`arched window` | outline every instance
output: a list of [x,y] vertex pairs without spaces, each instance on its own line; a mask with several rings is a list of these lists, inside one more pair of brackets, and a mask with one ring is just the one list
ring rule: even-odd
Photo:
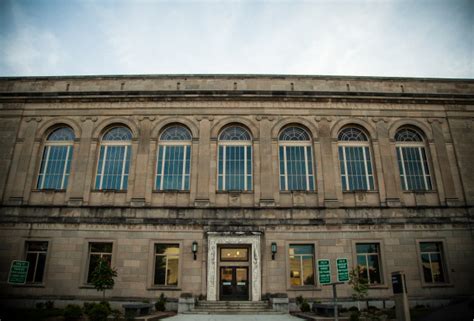
[[155,190],[189,190],[190,182],[190,168],[191,144],[192,136],[188,129],[180,125],[173,125],[166,128],[162,133],[159,139],[159,145],[157,157],[157,161],[155,185]]
[[68,127],[61,127],[50,133],[46,140],[38,178],[37,187],[39,189],[50,189],[61,190],[66,189],[70,172],[71,161],[73,152],[73,144],[75,136],[73,131]]
[[399,167],[402,189],[405,190],[432,190],[432,185],[425,149],[425,143],[421,134],[417,130],[410,128],[400,128],[395,135],[397,158]]
[[314,191],[313,156],[311,139],[309,134],[303,129],[299,127],[292,126],[284,129],[279,136],[279,149],[280,171],[280,190],[285,191],[295,191],[299,190],[306,191]]
[[348,127],[340,130],[338,137],[338,148],[342,186],[343,191],[369,190],[374,190],[374,180],[369,141],[367,135],[360,129],[353,127]]
[[248,191],[252,189],[252,140],[250,133],[242,127],[238,126],[231,126],[226,128],[220,133],[218,141],[218,191]]
[[100,151],[95,185],[97,190],[126,190],[128,186],[128,181],[131,153],[131,143],[132,135],[129,129],[122,127],[115,127],[108,130],[103,136],[101,140]]

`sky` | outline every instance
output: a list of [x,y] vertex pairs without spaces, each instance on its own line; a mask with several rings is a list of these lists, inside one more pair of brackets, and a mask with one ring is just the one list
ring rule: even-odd
[[0,76],[98,75],[119,74],[287,74],[416,77],[474,78],[474,0],[324,0],[302,1],[297,0],[277,1],[229,0],[225,1],[143,0],[0,0]]

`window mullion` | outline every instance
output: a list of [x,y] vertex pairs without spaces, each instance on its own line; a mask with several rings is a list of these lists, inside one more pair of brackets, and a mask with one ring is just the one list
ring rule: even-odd
[[51,148],[51,146],[46,146],[46,158],[44,166],[43,179],[41,183],[41,189],[45,188],[44,187],[45,182],[47,177],[47,168],[49,160],[49,156]]
[[427,176],[425,171],[424,160],[422,150],[421,152],[422,147],[418,147],[417,149],[419,154],[420,160],[420,165],[422,169],[424,183],[425,189],[426,190],[428,189]]
[[227,146],[224,145],[223,148],[223,153],[222,170],[222,190],[227,190],[226,185],[226,165],[227,167],[226,160],[226,156]]
[[402,147],[396,147],[399,149],[399,153],[402,166],[403,175],[404,183],[405,181],[405,186],[406,190],[408,190],[410,189],[408,185],[407,176],[405,166],[404,154],[403,153],[404,148]]
[[346,183],[346,190],[350,190],[349,181],[348,176],[349,176],[347,164],[346,153],[346,146],[343,146],[342,151],[343,149],[343,162],[345,170],[344,178]]
[[370,183],[368,169],[367,162],[366,147],[364,146],[362,147],[363,153],[364,162],[365,174],[366,182],[367,186],[367,190],[370,190]]
[[125,173],[125,167],[127,159],[127,155],[129,146],[125,146],[124,151],[122,163],[122,167],[120,183],[120,190],[124,189],[123,188],[123,184]]
[[183,154],[182,176],[181,189],[182,190],[184,190],[185,186],[186,171],[186,167],[187,151],[187,146],[183,146],[182,148],[184,149]]
[[303,146],[304,156],[305,171],[306,185],[306,190],[309,191],[309,176],[308,163],[307,146]]
[[287,146],[284,146],[283,148],[284,164],[285,172],[284,170],[285,185],[285,189],[283,190],[289,190],[288,183],[288,169],[287,156],[286,151],[287,153]]
[[[107,158],[108,146],[104,146],[104,152],[102,162],[101,174],[99,186],[99,189],[103,189],[103,183],[104,173],[105,165]],[[100,155],[100,152],[99,153]]]
[[72,146],[66,146],[67,149],[66,156],[64,164],[64,168],[62,177],[60,189],[64,189],[64,183],[67,170],[68,166],[69,159],[69,155],[71,147]]
[[243,190],[247,190],[247,146],[243,146],[244,152],[244,186]]

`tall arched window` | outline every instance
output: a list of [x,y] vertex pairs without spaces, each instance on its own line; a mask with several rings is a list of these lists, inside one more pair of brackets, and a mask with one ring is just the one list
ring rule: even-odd
[[75,136],[73,130],[67,127],[62,127],[53,131],[47,138],[45,144],[38,178],[37,187],[39,189],[52,189],[61,190],[66,189],[70,172],[70,168],[73,151],[73,144]]
[[399,167],[402,189],[405,190],[432,190],[432,184],[425,149],[425,143],[421,134],[417,130],[410,128],[400,128],[395,135],[397,158]]
[[287,191],[294,191],[298,190],[307,191],[314,191],[313,156],[311,139],[309,134],[303,129],[299,127],[292,126],[284,129],[279,136],[279,149],[280,171],[280,190]]
[[131,153],[131,143],[132,135],[129,129],[124,127],[115,127],[108,130],[103,136],[101,140],[99,159],[98,163],[96,181],[95,185],[97,190],[126,190],[128,186],[128,181]]
[[161,135],[159,141],[159,145],[157,157],[157,161],[155,185],[155,190],[189,190],[190,182],[190,168],[191,144],[192,136],[188,129],[180,125],[173,125],[166,128]]
[[341,130],[338,136],[338,147],[342,185],[342,189],[345,191],[368,190],[374,190],[374,183],[373,170],[369,145],[369,141],[367,135],[360,129],[353,127],[348,127]]
[[252,189],[252,139],[250,134],[245,128],[238,126],[231,126],[226,128],[220,133],[218,141],[218,191],[248,191]]

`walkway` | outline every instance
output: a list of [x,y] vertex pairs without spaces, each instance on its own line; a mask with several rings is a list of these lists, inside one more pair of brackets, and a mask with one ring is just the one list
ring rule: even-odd
[[174,317],[168,318],[164,320],[171,321],[300,321],[303,320],[298,318],[290,315],[230,315],[215,315],[217,314],[209,315],[205,315],[181,314]]

